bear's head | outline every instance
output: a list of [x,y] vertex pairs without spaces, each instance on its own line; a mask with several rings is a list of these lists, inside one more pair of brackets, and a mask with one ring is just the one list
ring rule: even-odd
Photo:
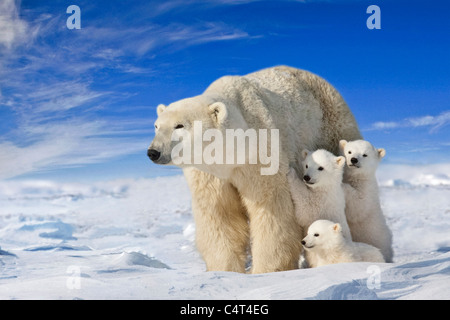
[[316,220],[309,226],[307,234],[301,242],[303,246],[306,250],[324,250],[332,248],[332,247],[340,244],[344,239],[342,232],[342,228],[340,224],[327,220]]
[[303,159],[302,164],[304,175],[303,180],[309,188],[324,187],[342,183],[343,167],[345,163],[345,158],[341,156],[337,157],[328,151],[321,149],[312,152],[305,149],[302,152],[302,157]]
[[185,99],[173,103],[167,106],[161,104],[157,108],[158,117],[154,124],[155,128],[155,136],[147,152],[148,156],[154,163],[164,165],[176,165],[180,167],[195,167],[199,169],[219,176],[224,175],[227,170],[235,166],[225,163],[226,151],[224,138],[227,129],[246,129],[247,125],[242,116],[241,112],[230,102],[221,101],[203,95]]
[[381,148],[377,149],[369,142],[364,140],[357,140],[349,142],[345,140],[341,140],[339,143],[340,147],[340,151],[343,156],[345,156],[348,170],[347,169],[347,173],[354,174],[369,175],[373,175],[377,168],[379,163],[386,153],[385,149]]

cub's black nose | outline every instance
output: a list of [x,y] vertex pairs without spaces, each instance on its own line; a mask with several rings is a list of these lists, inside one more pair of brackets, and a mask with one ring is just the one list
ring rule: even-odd
[[301,242],[302,245],[305,245],[306,243],[303,239]]
[[351,157],[351,163],[354,164],[358,163],[358,159],[353,157],[352,159]]
[[153,161],[155,161],[159,159],[161,154],[160,152],[154,149],[148,149],[148,150],[147,154],[149,158]]
[[307,182],[309,182],[311,179],[311,177],[307,175],[306,175],[302,178]]

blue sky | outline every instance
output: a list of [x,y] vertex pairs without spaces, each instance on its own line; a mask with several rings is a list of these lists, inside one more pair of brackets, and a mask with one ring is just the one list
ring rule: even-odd
[[[365,138],[376,145],[387,149],[386,163],[424,164],[450,161],[450,4],[446,1],[313,1],[254,1],[237,0],[198,1],[190,0],[156,1],[96,1],[74,0],[29,1],[0,0],[0,178],[82,180],[147,177],[177,173],[177,169],[152,165],[146,156],[146,150],[152,139],[156,106],[199,94],[213,81],[224,74],[241,75],[267,67],[283,64],[311,71],[325,78],[339,90],[354,113]],[[369,30],[366,26],[367,6],[377,4],[381,10],[381,30]],[[81,8],[81,30],[66,28],[67,7],[73,4]]]

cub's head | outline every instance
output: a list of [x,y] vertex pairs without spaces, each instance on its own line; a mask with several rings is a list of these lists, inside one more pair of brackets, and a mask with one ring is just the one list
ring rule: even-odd
[[381,148],[377,149],[370,143],[364,140],[357,140],[349,142],[345,140],[341,140],[339,143],[341,153],[346,159],[347,166],[350,172],[357,173],[365,173],[370,174],[374,173],[378,165],[381,160],[386,154],[385,149]]
[[343,237],[341,225],[328,220],[317,220],[309,226],[307,234],[301,242],[303,246],[306,250],[317,250],[331,248],[343,240]]
[[304,175],[303,180],[307,186],[312,188],[325,186],[340,183],[342,179],[343,167],[345,164],[345,160],[343,156],[337,157],[325,150],[321,149],[312,152],[305,149],[302,152],[302,156],[303,160],[302,163]]

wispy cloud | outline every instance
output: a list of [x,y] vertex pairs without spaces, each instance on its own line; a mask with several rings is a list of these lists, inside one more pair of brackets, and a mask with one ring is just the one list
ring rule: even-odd
[[[158,64],[151,63],[156,56],[170,54],[191,46],[213,42],[238,40],[252,37],[248,33],[222,22],[197,21],[188,25],[175,19],[167,23],[155,22],[137,14],[139,21],[113,18],[105,9],[105,15],[82,24],[82,30],[68,30],[65,26],[66,15],[52,11],[50,4],[43,12],[36,8],[21,12],[20,0],[0,0],[0,108],[6,108],[13,117],[9,118],[8,130],[0,138],[0,179],[38,171],[96,163],[145,150],[152,132],[150,120],[142,117],[142,111],[135,115],[120,113],[125,119],[115,118],[113,108],[125,108],[121,103],[128,94],[119,79],[125,78],[132,83],[135,76],[154,76]],[[174,9],[171,3],[156,10],[156,15]],[[129,5],[132,14],[137,9]]]
[[[25,97],[22,92],[14,97],[19,98],[23,101],[31,101],[34,114],[46,112],[55,112],[68,110],[82,106],[107,93],[103,92],[97,92],[90,89],[87,83],[72,81],[62,81],[64,82],[56,83],[51,86],[45,84],[36,88],[34,92],[30,92]],[[21,105],[24,106],[23,102]]]
[[[15,132],[23,141],[0,140],[0,179],[9,178],[27,173],[45,170],[80,166],[86,164],[98,163],[116,157],[139,152],[145,149],[148,142],[146,137],[150,134],[150,130],[145,130],[146,121],[136,121],[122,123],[122,121],[105,121],[78,119],[73,119],[64,121],[32,125],[28,125],[19,132]],[[135,127],[133,131],[128,130],[130,126]],[[24,144],[24,140],[30,142]]]
[[49,13],[35,13],[28,21],[19,18],[20,3],[13,0],[3,0],[0,9],[0,47],[9,53],[0,60],[0,77],[8,78],[8,83],[21,82],[25,76],[29,80],[39,73],[41,84],[43,75],[79,77],[91,79],[96,72],[106,69],[125,74],[154,73],[152,69],[143,67],[139,65],[143,60],[152,60],[155,56],[175,52],[190,46],[213,42],[237,40],[251,38],[247,32],[221,22],[206,20],[187,25],[176,20],[163,24],[141,19],[142,23],[128,24],[124,21],[111,18],[107,16],[83,25],[81,30],[68,30],[65,26],[65,22],[60,15]]
[[445,111],[440,114],[436,116],[427,115],[420,117],[407,118],[403,120],[395,122],[396,121],[382,122],[376,122],[367,130],[385,130],[401,128],[407,128],[430,127],[430,133],[432,133],[449,124],[450,124],[450,109],[449,111]]
[[102,43],[103,50],[95,54],[94,57],[118,61],[117,60],[125,56],[134,56],[141,57],[146,54],[166,48],[170,48],[170,50],[179,50],[194,45],[211,42],[237,40],[251,37],[248,33],[220,22],[202,22],[195,25],[186,25],[178,23],[171,23],[167,25],[149,24],[139,27],[127,27],[119,29],[115,27],[95,27],[93,26],[85,28],[86,34],[80,34],[80,39],[83,43],[83,47],[86,53],[92,54],[90,47],[97,46],[99,42]]
[[[151,69],[138,66],[132,63],[138,64],[144,59],[152,60],[156,53],[160,55],[169,52],[178,51],[190,46],[212,42],[237,40],[253,37],[246,32],[214,19],[201,21],[186,25],[174,19],[167,23],[157,23],[138,15],[132,23],[125,19],[117,19],[107,15],[84,24],[81,30],[68,30],[65,26],[65,17],[60,14],[34,12],[28,16],[28,21],[19,17],[20,2],[12,0],[2,0],[0,7],[0,48],[6,49],[9,54],[0,61],[0,75],[7,76],[11,81],[18,77],[17,71],[27,75],[44,71],[49,73],[74,77],[88,75],[106,68],[124,73],[153,73]],[[165,2],[156,6],[166,7]],[[16,72],[10,73],[12,69]]]
[[210,22],[195,26],[186,26],[179,24],[172,24],[159,30],[154,35],[161,38],[161,45],[169,45],[174,46],[178,49],[193,45],[211,42],[235,40],[249,38],[249,34],[245,32],[228,26],[222,23],[214,22]]
[[12,0],[2,0],[0,3],[0,47],[5,47],[10,50],[15,44],[25,42],[30,35],[27,22],[21,19],[19,16],[20,1]]

